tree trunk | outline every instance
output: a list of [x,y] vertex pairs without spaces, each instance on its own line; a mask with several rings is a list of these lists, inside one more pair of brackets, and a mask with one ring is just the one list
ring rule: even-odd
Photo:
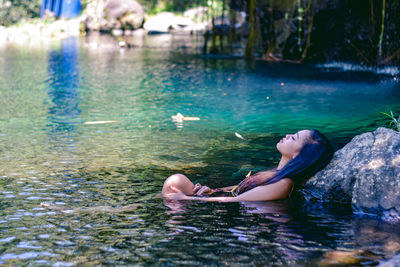
[[308,33],[306,41],[305,47],[303,50],[302,55],[300,61],[301,62],[305,59],[307,55],[308,49],[310,47],[312,28],[313,28],[314,14],[314,8],[312,5],[312,1],[314,0],[309,0],[308,6],[307,9],[311,14],[309,21],[308,29]]
[[230,53],[233,53],[233,43],[237,41],[236,34],[235,26],[236,22],[236,12],[234,9],[230,8],[229,9],[229,15],[230,25],[229,29],[228,38]]
[[382,46],[384,31],[385,15],[386,11],[385,8],[386,4],[386,0],[382,0],[382,14],[381,27],[381,31],[379,39],[378,50],[378,62],[382,55]]
[[249,11],[249,34],[247,42],[244,56],[247,58],[253,58],[254,56],[254,47],[256,35],[255,33],[256,29],[256,21],[255,16],[256,16],[255,12],[256,4],[256,0],[250,0]]
[[224,49],[223,43],[224,35],[226,35],[225,31],[225,27],[224,23],[225,19],[225,0],[222,0],[222,22],[219,31],[220,38],[219,42],[220,40],[219,46],[220,44],[220,53],[223,53]]
[[213,9],[214,4],[214,0],[212,0],[211,3],[212,21],[211,39],[211,48],[210,53],[214,54],[218,53],[218,49],[216,43],[216,33],[215,20],[214,7]]

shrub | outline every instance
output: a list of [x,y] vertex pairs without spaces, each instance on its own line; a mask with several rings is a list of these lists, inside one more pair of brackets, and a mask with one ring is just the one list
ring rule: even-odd
[[394,112],[390,111],[390,114],[384,112],[380,112],[384,115],[390,118],[390,119],[387,123],[389,126],[389,128],[392,128],[400,132],[400,115],[398,119],[397,120],[393,113]]
[[40,8],[41,0],[16,0],[10,1],[0,0],[0,25],[8,26],[31,18],[35,18],[40,16]]

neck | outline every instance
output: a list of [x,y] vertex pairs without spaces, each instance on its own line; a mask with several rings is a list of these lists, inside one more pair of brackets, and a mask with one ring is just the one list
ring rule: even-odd
[[284,156],[282,156],[280,161],[277,167],[277,170],[279,170],[283,168],[283,167],[292,159]]

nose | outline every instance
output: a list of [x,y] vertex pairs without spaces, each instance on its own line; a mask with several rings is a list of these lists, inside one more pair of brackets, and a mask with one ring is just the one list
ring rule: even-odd
[[286,138],[287,140],[290,136],[288,133],[286,136]]

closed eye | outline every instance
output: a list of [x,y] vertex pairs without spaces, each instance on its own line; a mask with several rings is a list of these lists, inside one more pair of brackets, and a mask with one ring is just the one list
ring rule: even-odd
[[291,138],[294,140],[296,139],[292,136]]

